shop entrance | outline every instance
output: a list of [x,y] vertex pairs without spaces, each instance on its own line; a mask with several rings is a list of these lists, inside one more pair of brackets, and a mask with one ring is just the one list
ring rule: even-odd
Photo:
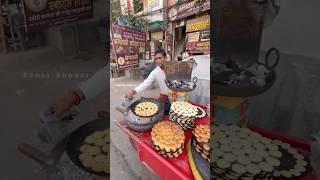
[[186,42],[186,27],[185,25],[180,27],[179,27],[175,29],[175,43],[174,56],[174,60],[177,60],[177,57],[185,50]]

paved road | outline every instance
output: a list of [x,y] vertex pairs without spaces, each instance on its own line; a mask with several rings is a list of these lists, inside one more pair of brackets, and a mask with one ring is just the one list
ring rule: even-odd
[[[111,179],[124,179],[133,180],[138,179],[155,180],[160,179],[142,164],[139,162],[136,150],[133,149],[127,136],[112,122],[111,123],[111,142],[115,151],[112,151],[111,158]],[[120,105],[120,99],[124,94],[130,90],[136,85],[143,81],[140,79],[129,79],[119,78],[117,79],[112,79],[110,85],[110,106],[111,110],[110,113],[110,121],[122,119],[122,114],[113,109]],[[147,90],[138,96],[151,97],[158,97],[160,90],[155,88],[156,89]],[[119,162],[126,162],[124,164]]]

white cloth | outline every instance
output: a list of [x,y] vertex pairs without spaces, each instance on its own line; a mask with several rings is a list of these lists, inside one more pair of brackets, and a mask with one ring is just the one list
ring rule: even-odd
[[151,86],[154,81],[158,81],[157,82],[160,88],[160,93],[163,94],[168,94],[169,89],[165,83],[165,72],[158,66],[150,73],[147,79],[145,79],[143,83],[142,83],[138,86],[135,89],[136,92],[139,93],[143,91],[147,88]]
[[189,93],[189,100],[198,104],[204,105],[207,106],[210,102],[210,80],[200,79],[199,79],[197,83],[197,86],[193,91]]
[[100,94],[104,92],[107,93],[108,81],[109,81],[108,76],[108,72],[106,67],[104,67],[104,68],[95,73],[91,78],[86,81],[81,83],[79,86],[84,95],[86,100],[88,100],[92,99]]

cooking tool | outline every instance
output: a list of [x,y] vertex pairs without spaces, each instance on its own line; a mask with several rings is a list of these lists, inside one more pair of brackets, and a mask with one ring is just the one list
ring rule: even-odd
[[[172,80],[174,81],[169,80],[165,80],[165,82],[168,88],[174,91],[179,92],[189,92],[193,91],[196,87],[196,82],[197,84],[198,79],[197,77],[193,77],[191,81],[186,81]],[[191,86],[192,88],[189,87]]]
[[[67,161],[67,163],[71,167],[67,169],[73,169],[76,172],[70,172],[70,177],[65,177],[66,179],[76,176],[75,178],[78,179],[77,177],[83,177],[80,179],[88,180],[94,180],[96,175],[82,168],[77,162],[77,156],[72,151],[76,152],[76,148],[80,149],[74,145],[80,141],[81,137],[86,138],[86,133],[93,132],[100,129],[104,129],[109,127],[107,120],[109,118],[109,114],[106,116],[105,112],[99,112],[98,115],[99,119],[87,123],[74,131],[71,134],[70,131],[66,134],[62,134],[63,138],[60,142],[55,142],[53,147],[49,153],[45,153],[38,149],[26,143],[22,143],[18,145],[18,150],[32,159],[44,166],[44,169],[47,175],[49,180],[60,180],[62,175],[61,169],[65,168],[60,166],[67,166],[63,161]],[[56,131],[61,126],[55,125],[58,123],[64,124],[66,121],[56,121],[49,121],[56,124],[52,125],[46,127],[47,131],[45,132],[51,133],[54,131],[49,129],[53,127]],[[62,132],[58,130],[54,135],[48,134],[47,133],[48,137],[44,136],[45,140],[53,136],[58,132]],[[54,120],[45,116],[40,119],[45,121],[46,123],[48,119]],[[68,151],[69,152],[74,155],[69,155]],[[64,130],[67,131],[67,129]]]
[[68,130],[73,123],[73,119],[79,114],[79,112],[75,110],[71,110],[64,113],[63,114],[60,119],[53,115],[54,114],[50,110],[46,110],[39,113],[39,114],[41,125],[36,131],[36,135],[42,142],[52,144],[56,143],[62,140],[68,132]]
[[[255,85],[249,86],[245,86],[239,87],[226,85],[221,83],[223,82],[215,81],[215,76],[213,79],[214,83],[214,92],[215,96],[219,96],[238,97],[244,97],[255,96],[261,94],[265,92],[272,87],[276,78],[276,73],[274,69],[278,64],[280,59],[280,53],[277,48],[272,48],[270,49],[269,49],[265,56],[265,63],[257,63],[258,65],[262,65],[266,67],[270,72],[270,77],[264,86],[253,86]],[[271,53],[275,53],[275,60],[272,65],[270,61],[270,57]]]
[[[189,92],[195,89],[198,79],[195,77],[192,79],[191,80],[192,71],[197,65],[196,61],[195,60],[191,58],[186,61],[181,61],[167,62],[165,66],[164,70],[166,77],[166,78],[165,82],[169,89],[179,92]],[[192,89],[186,88],[179,88],[173,87],[171,82],[175,80],[180,81],[182,81],[188,83],[190,82],[194,84],[194,86]]]
[[68,155],[75,165],[76,165],[85,171],[89,172],[90,173],[102,176],[106,176],[108,174],[102,173],[98,173],[88,168],[84,167],[79,159],[79,155],[81,154],[80,149],[80,148],[84,143],[85,138],[90,135],[96,131],[98,131],[103,130],[110,127],[109,122],[107,119],[97,119],[99,120],[92,121],[82,126],[76,130],[71,133],[67,143],[67,146],[66,151]]
[[[154,124],[161,120],[164,114],[164,107],[163,103],[156,99],[150,98],[146,98],[142,97],[142,98],[138,100],[132,101],[132,103],[123,103],[121,104],[127,104],[127,107],[116,107],[116,110],[120,112],[124,115],[125,119],[128,124],[129,127],[135,130],[139,131],[143,131],[148,130],[152,128]],[[135,109],[136,105],[144,102],[150,102],[154,103],[158,105],[158,111],[155,115],[148,117],[141,117],[137,115],[136,116]]]

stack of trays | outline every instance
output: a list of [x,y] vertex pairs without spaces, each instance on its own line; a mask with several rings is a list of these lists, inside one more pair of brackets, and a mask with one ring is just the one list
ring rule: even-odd
[[194,120],[197,118],[199,111],[197,107],[187,102],[183,101],[176,101],[171,104],[169,116],[169,120],[172,121],[177,122],[183,129],[184,130],[193,129],[194,125]]
[[151,133],[151,137],[154,149],[158,152],[157,153],[164,157],[173,158],[178,157],[183,151],[185,139],[185,135],[183,130],[177,123],[168,121],[164,121],[157,123],[152,129]]
[[194,137],[193,141],[193,145],[194,145],[197,152],[200,153],[201,157],[206,160],[210,161],[210,143],[209,145],[210,139],[210,126],[205,124],[198,124],[193,131],[193,137]]
[[[214,155],[211,155],[211,170],[215,176],[224,179],[273,179],[274,177],[278,177],[282,179],[287,178],[297,177],[303,173],[306,169],[304,166],[308,164],[303,160],[303,156],[293,149],[287,144],[276,140],[272,140],[262,136],[261,135],[246,128],[240,128],[236,126],[227,126],[222,125],[213,127],[213,137],[210,143]],[[288,165],[288,159],[284,153],[283,149],[287,149],[296,159],[296,165],[292,164]],[[291,169],[288,167],[290,166],[294,167]]]

